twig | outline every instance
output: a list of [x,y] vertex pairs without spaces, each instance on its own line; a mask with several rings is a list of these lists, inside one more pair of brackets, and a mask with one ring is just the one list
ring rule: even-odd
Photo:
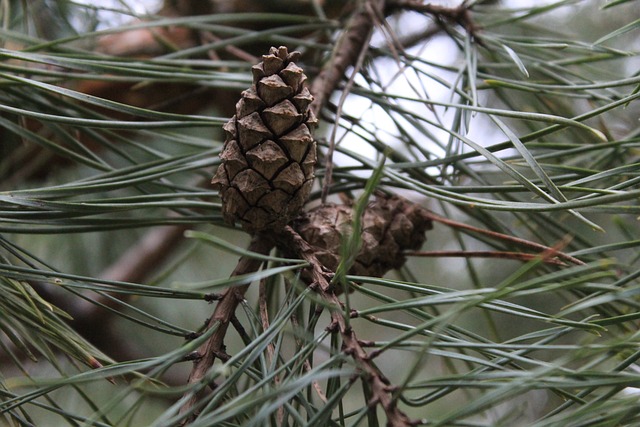
[[[323,106],[327,103],[330,96],[339,84],[346,69],[355,64],[364,45],[368,41],[368,36],[373,27],[374,23],[367,8],[363,5],[359,10],[353,14],[343,33],[336,44],[332,58],[328,61],[310,86],[310,91],[315,98],[311,105],[311,110],[318,116]],[[383,10],[385,2],[382,0],[367,0],[366,2],[375,10],[379,11]]]
[[394,388],[389,381],[373,362],[358,340],[352,328],[347,325],[346,318],[350,314],[345,314],[341,307],[340,301],[333,291],[329,282],[329,274],[324,269],[321,262],[317,258],[312,248],[298,233],[288,225],[283,231],[274,237],[283,252],[293,253],[310,263],[312,282],[310,286],[314,287],[318,293],[330,308],[331,322],[330,328],[340,333],[343,341],[343,351],[354,359],[361,373],[362,380],[367,382],[371,390],[372,397],[368,404],[373,408],[380,404],[387,417],[387,425],[395,427],[403,427],[417,425],[404,412],[397,407],[397,400],[393,395]]
[[[235,46],[231,45],[224,46],[224,50],[238,58],[251,64],[258,62],[259,58]],[[208,43],[215,41],[221,41],[222,39],[214,34],[210,31],[200,31],[200,36],[203,42]],[[220,59],[215,51],[209,51],[207,53],[211,59]]]
[[333,164],[333,155],[335,150],[337,131],[339,127],[338,121],[339,121],[342,114],[344,103],[352,88],[355,82],[355,78],[360,71],[364,62],[368,50],[365,45],[369,43],[372,33],[371,29],[366,36],[362,46],[355,65],[347,83],[343,89],[340,99],[337,105],[336,118],[336,122],[332,129],[329,145],[326,156],[324,181],[321,193],[321,202],[324,204],[330,188],[332,180]]
[[558,258],[572,263],[578,265],[584,265],[584,262],[567,254],[550,247],[526,240],[505,234],[479,228],[442,217],[432,212],[427,212],[427,216],[433,221],[442,223],[454,228],[468,230],[479,234],[483,234],[499,240],[507,241],[516,244],[543,252],[550,251]]
[[[318,381],[313,381],[312,385],[315,390],[317,395],[322,402],[325,403],[327,402],[327,398],[325,393],[320,385]],[[302,328],[296,314],[292,312],[290,319],[293,328],[301,330]],[[312,369],[311,363],[307,357],[303,362],[303,368],[308,374]],[[294,338],[298,349],[302,347],[302,341],[298,335],[299,334],[294,334]]]
[[[262,325],[263,331],[265,331],[269,328],[270,324],[268,312],[268,305],[265,279],[261,279],[259,287],[259,312]],[[273,343],[269,343],[267,346],[267,352],[268,360],[270,363],[275,354],[275,347]]]
[[[259,288],[259,312],[263,331],[267,331],[270,325],[268,310],[267,287],[266,278],[264,278],[260,281]],[[275,353],[275,346],[273,342],[269,342],[266,348],[267,363],[272,364],[277,356]],[[280,406],[277,411],[276,419],[277,421],[277,425],[283,425],[284,415],[284,407]],[[277,374],[273,380],[276,387],[280,384],[280,378]]]
[[246,330],[240,321],[235,314],[230,318],[230,323],[231,323],[243,342],[247,345],[252,341]]
[[[249,284],[227,288],[220,297],[213,314],[207,324],[206,329],[217,328],[198,351],[200,356],[195,362],[188,380],[188,385],[195,385],[184,395],[188,398],[180,410],[180,414],[187,414],[181,425],[185,425],[191,422],[197,417],[197,413],[194,409],[203,396],[207,384],[199,384],[213,365],[217,355],[224,353],[224,340],[228,326],[234,315],[238,305],[242,300]],[[231,276],[241,275],[257,271],[260,267],[263,261],[255,258],[241,257]],[[255,235],[249,246],[248,251],[267,255],[274,245],[270,240],[261,235]]]
[[421,257],[436,257],[434,258],[449,257],[476,258],[493,258],[510,260],[531,261],[536,259],[540,259],[546,263],[556,265],[565,266],[567,265],[558,259],[550,258],[544,258],[540,255],[536,254],[525,253],[506,251],[409,251],[404,253],[408,256]]
[[401,10],[409,10],[425,14],[433,15],[438,21],[445,20],[461,26],[470,34],[475,36],[480,29],[474,22],[469,11],[469,6],[464,2],[455,7],[448,7],[430,3],[425,3],[418,0],[388,0],[386,5],[388,10],[400,9]]

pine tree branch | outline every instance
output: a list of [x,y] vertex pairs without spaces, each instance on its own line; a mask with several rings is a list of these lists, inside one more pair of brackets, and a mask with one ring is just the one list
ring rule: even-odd
[[388,0],[386,5],[388,11],[397,10],[405,10],[432,15],[438,22],[445,21],[459,25],[465,29],[469,34],[474,35],[479,31],[479,27],[474,22],[471,15],[466,1],[455,7],[449,7],[425,2],[418,0]]
[[561,266],[565,266],[567,265],[558,259],[550,258],[544,258],[537,254],[524,253],[509,251],[461,251],[454,250],[450,251],[414,251],[404,252],[408,256],[430,258],[454,257],[467,258],[488,258],[525,261],[526,262],[539,259],[544,263]]
[[[199,384],[213,365],[216,358],[220,359],[224,352],[224,341],[227,329],[235,314],[236,308],[243,299],[250,284],[247,284],[228,288],[221,294],[213,314],[207,324],[206,329],[216,328],[213,334],[198,350],[199,356],[195,362],[187,383],[194,386],[197,392],[189,391],[184,395],[188,398],[180,410],[180,413],[186,416],[181,425],[186,425],[194,421],[198,414],[194,409],[204,396],[207,384]],[[244,256],[240,258],[231,276],[236,276],[257,271],[260,267],[263,261],[258,259]],[[248,248],[250,252],[267,255],[273,247],[273,243],[262,235],[255,235]]]
[[[258,309],[261,322],[262,330],[266,331],[270,328],[270,323],[268,307],[267,282],[266,277],[260,280],[259,289],[259,296]],[[270,365],[277,359],[275,344],[271,341],[266,348],[267,363]],[[276,415],[277,425],[283,425],[283,421],[285,415],[283,406],[278,408]],[[276,375],[273,381],[275,387],[277,387],[281,384],[280,376]]]
[[[355,77],[362,66],[377,17],[384,11],[385,1],[381,0],[367,0],[351,17],[343,33],[336,44],[331,58],[312,82],[310,92],[315,96],[310,108],[316,116],[320,117],[320,112],[329,99],[331,95],[338,86],[348,66],[354,66],[353,72],[340,100],[336,116],[340,116],[341,109]],[[325,174],[325,181],[322,188],[321,201],[325,202],[330,187],[333,167],[333,154],[335,147],[335,126],[326,155]]]
[[374,26],[375,21],[371,15],[372,11],[378,13],[384,10],[385,0],[367,0],[351,17],[343,33],[337,42],[330,60],[326,63],[321,71],[314,79],[310,87],[310,91],[315,98],[311,105],[311,109],[318,117],[321,110],[328,101],[332,93],[338,86],[347,68],[355,64]]
[[486,235],[497,240],[501,240],[513,243],[525,247],[543,252],[551,253],[559,259],[578,265],[584,265],[584,262],[576,258],[562,252],[554,248],[509,235],[493,231],[482,229],[463,223],[442,217],[430,211],[426,215],[433,221],[439,222],[454,228]]
[[372,397],[368,403],[370,407],[381,406],[387,417],[387,425],[395,427],[412,426],[418,423],[412,420],[401,410],[397,406],[397,399],[392,393],[396,390],[386,377],[373,362],[357,338],[355,332],[349,325],[346,320],[350,313],[345,313],[339,300],[330,283],[330,274],[316,256],[313,248],[290,226],[286,226],[282,232],[274,236],[279,248],[286,253],[293,253],[310,263],[311,284],[330,308],[331,323],[330,330],[340,333],[343,343],[343,352],[352,357],[361,373],[362,380],[367,382],[372,391]]

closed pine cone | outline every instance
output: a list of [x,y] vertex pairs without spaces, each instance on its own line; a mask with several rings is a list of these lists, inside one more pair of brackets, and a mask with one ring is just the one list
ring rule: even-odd
[[309,107],[313,98],[304,84],[306,79],[302,69],[295,64],[300,54],[296,51],[289,53],[286,47],[271,48],[268,55],[263,56],[263,61],[253,67],[253,86],[245,91],[236,106],[236,113],[223,128],[226,133],[226,142],[220,155],[222,162],[212,181],[222,200],[222,209],[225,220],[230,223],[238,223],[248,232],[252,233],[268,229],[275,230],[281,228],[297,215],[308,198],[313,183],[316,158],[316,145],[311,132],[318,122]]
[[[365,208],[362,220],[361,247],[349,272],[353,275],[381,277],[390,270],[399,268],[407,261],[402,252],[408,250],[418,250],[426,240],[425,231],[432,228],[432,222],[423,208],[399,197],[380,195]],[[307,212],[294,222],[293,227],[314,249],[314,253],[320,262],[328,269],[335,272],[340,260],[340,249],[343,238],[350,230],[353,217],[353,207],[346,205],[325,204]]]

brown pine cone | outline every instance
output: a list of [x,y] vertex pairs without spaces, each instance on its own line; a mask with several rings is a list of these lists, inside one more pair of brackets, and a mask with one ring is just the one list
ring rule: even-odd
[[[424,232],[432,228],[432,223],[423,208],[399,197],[380,195],[365,208],[362,220],[361,247],[348,274],[356,275],[381,277],[390,270],[399,268],[407,261],[402,251],[419,249],[426,239]],[[335,272],[340,260],[340,248],[344,234],[349,231],[352,222],[353,210],[351,206],[343,205],[327,204],[318,207],[303,215],[293,223],[293,228],[314,248],[314,252],[319,261],[328,269]]]
[[252,233],[263,230],[281,228],[297,215],[308,198],[313,183],[316,158],[316,145],[311,132],[318,122],[309,107],[313,99],[305,84],[306,77],[302,69],[295,64],[301,53],[294,51],[289,54],[286,47],[270,48],[269,55],[263,56],[263,61],[253,67],[253,86],[245,91],[236,106],[236,114],[224,127],[226,134],[226,142],[220,155],[222,162],[211,183],[219,190],[224,218],[229,223],[238,222],[248,232]]

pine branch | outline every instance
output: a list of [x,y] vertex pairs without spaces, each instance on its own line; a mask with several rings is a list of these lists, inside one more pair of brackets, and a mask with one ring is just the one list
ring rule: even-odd
[[409,251],[404,254],[408,256],[431,258],[455,257],[468,258],[487,258],[524,261],[527,262],[539,259],[548,264],[562,266],[566,266],[566,264],[556,259],[550,258],[544,258],[534,254],[509,251]]
[[339,300],[330,283],[332,274],[326,270],[316,256],[315,251],[292,227],[286,226],[282,233],[273,236],[282,251],[296,254],[310,264],[311,276],[311,285],[318,293],[330,308],[331,324],[328,329],[341,334],[343,345],[343,352],[351,357],[362,374],[362,380],[368,383],[372,391],[372,397],[368,404],[372,407],[380,405],[386,414],[389,426],[397,427],[417,425],[417,421],[412,421],[404,412],[397,407],[397,399],[393,394],[395,390],[393,386],[386,377],[373,362],[357,338],[355,331],[349,326],[346,320],[350,313],[345,313]]
[[381,0],[367,0],[351,17],[344,31],[335,46],[332,57],[324,66],[320,73],[314,79],[310,87],[310,91],[315,98],[311,105],[311,109],[318,117],[321,110],[340,83],[347,68],[355,64],[373,28],[375,21],[372,17],[372,11],[379,13],[384,9],[385,1]]
[[[201,384],[202,380],[213,365],[216,358],[220,359],[225,357],[224,342],[228,326],[235,315],[236,308],[243,299],[250,284],[246,284],[228,288],[220,295],[215,309],[207,324],[205,329],[217,328],[211,336],[201,347],[198,351],[198,357],[188,378],[188,384],[196,386],[185,394],[186,401],[180,410],[180,414],[186,415],[181,425],[187,425],[197,418],[197,413],[194,408],[205,394],[207,384]],[[239,261],[231,275],[232,277],[257,271],[260,267],[263,261],[259,259],[244,256]],[[255,235],[248,247],[249,251],[264,255],[268,254],[273,247],[273,243],[262,235]]]
[[407,10],[425,14],[433,15],[438,22],[445,21],[462,26],[469,34],[474,35],[479,31],[479,28],[472,18],[466,1],[455,7],[448,7],[430,3],[426,3],[416,0],[388,0],[386,6],[388,10]]
[[463,223],[440,216],[432,212],[428,212],[426,215],[433,221],[439,222],[454,228],[486,235],[497,240],[501,240],[509,242],[528,248],[544,252],[551,253],[558,258],[572,263],[578,265],[584,265],[584,262],[576,258],[557,250],[557,249],[523,239],[490,230],[482,229]]

